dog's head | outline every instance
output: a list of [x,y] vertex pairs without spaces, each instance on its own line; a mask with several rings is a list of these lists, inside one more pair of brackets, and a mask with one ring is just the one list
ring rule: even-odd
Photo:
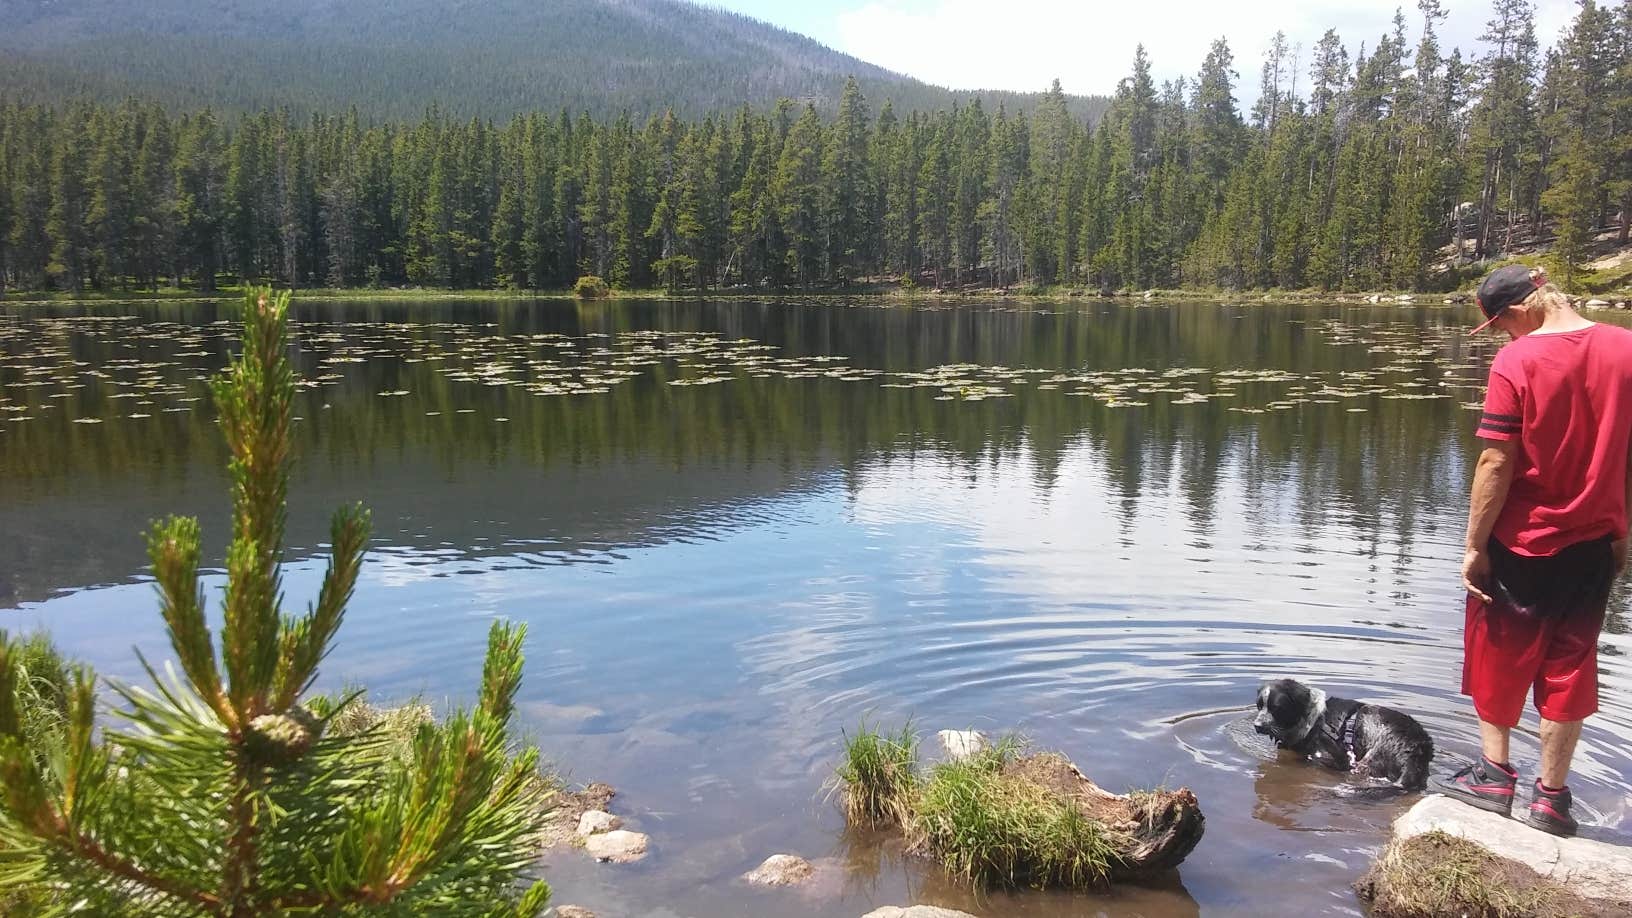
[[1255,732],[1272,737],[1280,746],[1290,746],[1302,741],[1314,726],[1321,713],[1325,700],[1325,693],[1292,679],[1280,679],[1266,682],[1260,687],[1256,704],[1257,712],[1254,722]]

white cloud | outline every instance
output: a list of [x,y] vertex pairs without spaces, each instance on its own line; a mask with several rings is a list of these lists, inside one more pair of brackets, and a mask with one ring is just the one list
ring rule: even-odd
[[[1357,4],[1322,0],[1231,3],[1214,0],[1161,0],[1121,4],[1040,0],[868,0],[862,6],[836,14],[839,49],[867,61],[936,84],[968,89],[1041,90],[1057,77],[1069,93],[1109,94],[1130,71],[1136,45],[1144,42],[1158,80],[1196,74],[1213,38],[1227,37],[1240,75],[1237,97],[1245,102],[1256,97],[1261,59],[1276,29],[1303,46],[1298,84],[1305,84],[1309,49],[1328,28],[1336,28],[1353,53],[1363,41],[1369,49],[1391,25],[1395,3]],[[1450,9],[1450,18],[1439,29],[1443,46],[1460,46],[1466,59],[1483,52],[1476,40],[1489,14],[1488,3]],[[1549,47],[1574,15],[1573,0],[1539,0],[1537,18],[1538,38]],[[1421,21],[1413,3],[1403,1],[1411,45],[1417,41]]]

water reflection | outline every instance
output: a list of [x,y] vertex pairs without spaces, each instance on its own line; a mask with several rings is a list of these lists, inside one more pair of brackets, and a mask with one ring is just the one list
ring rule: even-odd
[[[1473,716],[1457,693],[1460,617],[1456,583],[1474,402],[1491,344],[1461,337],[1462,315],[1437,309],[1170,307],[1030,310],[998,304],[935,310],[865,304],[649,302],[386,304],[300,307],[302,390],[287,590],[313,592],[327,511],[358,497],[374,506],[378,534],[327,678],[364,681],[384,695],[468,699],[488,619],[505,615],[531,624],[522,710],[528,728],[574,775],[620,786],[618,807],[655,835],[652,861],[614,876],[569,852],[551,855],[548,874],[562,897],[617,914],[853,914],[915,898],[988,914],[1258,914],[1263,894],[1298,914],[1353,913],[1348,888],[1399,808],[1336,795],[1337,775],[1279,760],[1238,734],[1260,678],[1285,675],[1414,714],[1430,728],[1447,763],[1475,749]],[[133,675],[129,646],[163,647],[136,533],[162,512],[196,513],[217,552],[228,532],[220,446],[201,381],[233,347],[230,327],[212,307],[122,307],[131,319],[85,321],[72,309],[0,316],[0,606],[0,627],[46,625],[68,648],[117,674]],[[1190,785],[1214,830],[1175,878],[1105,896],[972,896],[879,840],[848,837],[822,792],[839,732],[864,716],[941,727],[1014,728],[1069,754],[1104,786]],[[1630,712],[1619,617],[1604,638],[1605,705],[1582,741],[1576,793],[1610,832],[1627,823]],[[836,859],[838,881],[798,897],[745,890],[734,878],[777,850]],[[1519,761],[1535,762],[1533,734],[1515,737]]]

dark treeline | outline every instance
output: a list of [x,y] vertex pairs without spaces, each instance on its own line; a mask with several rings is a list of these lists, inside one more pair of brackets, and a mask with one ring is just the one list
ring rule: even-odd
[[155,105],[0,106],[0,283],[77,291],[188,282],[209,290],[220,275],[300,286],[410,284],[450,287],[561,288],[590,273],[622,286],[829,287],[887,275],[936,284],[1436,289],[1458,280],[1444,265],[1498,258],[1520,242],[1553,241],[1567,284],[1600,230],[1616,220],[1624,243],[1632,210],[1632,0],[1613,7],[1586,2],[1556,48],[1540,53],[1529,0],[1496,0],[1477,61],[1439,46],[1439,0],[1420,0],[1421,24],[1414,47],[1402,15],[1390,33],[1353,53],[1330,31],[1303,60],[1278,34],[1262,67],[1260,101],[1242,117],[1232,52],[1216,41],[1195,77],[1155,85],[1142,47],[1106,114],[1092,128],[1070,114],[1058,86],[1027,115],[973,104],[928,114],[873,111],[852,81],[832,119],[793,104],[700,119],[522,115],[502,126],[430,113],[415,125],[365,124],[357,115],[297,117],[269,111],[224,123],[208,112],[171,117]]

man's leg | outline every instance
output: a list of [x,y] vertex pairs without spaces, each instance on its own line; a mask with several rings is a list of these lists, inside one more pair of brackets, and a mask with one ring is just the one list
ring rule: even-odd
[[1517,723],[1533,683],[1534,663],[1526,652],[1533,644],[1534,620],[1510,616],[1491,616],[1484,602],[1471,595],[1466,599],[1462,692],[1472,698],[1479,717],[1482,759],[1432,783],[1435,790],[1479,808],[1508,815],[1511,811],[1518,776],[1509,763],[1509,741],[1511,728]]
[[[1539,777],[1545,788],[1558,789],[1566,786],[1567,776],[1576,746],[1581,734],[1583,721],[1579,720],[1560,722],[1541,718],[1541,761]],[[1505,734],[1502,742],[1505,750]],[[1487,740],[1487,754],[1489,749],[1489,741]]]
[[1541,729],[1542,757],[1540,772],[1525,821],[1530,826],[1555,835],[1572,837],[1578,830],[1578,822],[1571,814],[1573,797],[1566,784],[1570,763],[1582,729],[1582,720],[1554,721],[1543,716]]
[[[1481,719],[1479,723],[1483,756],[1492,763],[1504,766],[1509,766],[1509,743],[1511,728],[1497,725]],[[1574,745],[1572,740],[1571,751]]]

